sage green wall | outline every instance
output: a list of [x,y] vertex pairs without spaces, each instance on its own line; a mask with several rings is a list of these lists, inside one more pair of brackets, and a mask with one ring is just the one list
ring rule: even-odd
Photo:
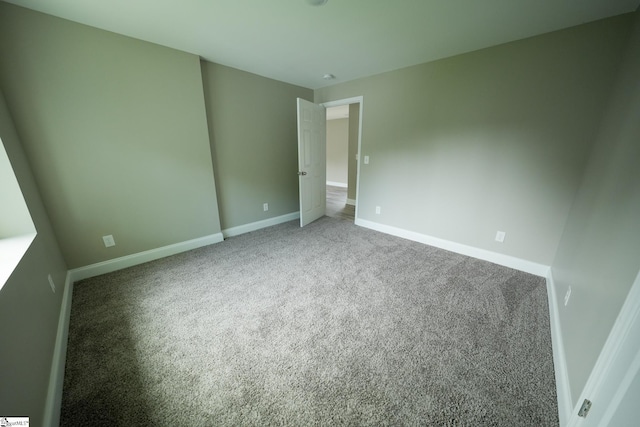
[[[2,346],[0,353],[0,415],[29,416],[31,425],[43,426],[43,416],[60,310],[67,268],[61,254],[25,155],[17,135],[3,96],[0,91],[0,135],[38,234],[9,279],[0,289],[0,339]],[[50,273],[57,287],[55,294],[51,291],[47,277]]]
[[575,405],[640,268],[640,33],[640,12],[635,12],[635,30],[628,46],[625,60],[601,125],[597,132],[597,139],[589,164],[573,206],[552,267],[558,302],[562,301],[569,286],[573,289],[567,307],[561,303],[559,309],[572,397]]
[[355,201],[357,193],[357,164],[358,142],[359,126],[360,108],[360,104],[349,104],[349,129],[348,168],[348,187],[347,198]]
[[327,181],[337,182],[348,185],[348,168],[349,134],[349,118],[339,119],[327,120],[326,125],[326,152]]
[[[202,74],[214,167],[216,178],[222,228],[226,229],[298,211],[297,134],[296,97],[313,100],[313,91],[221,65],[202,61]],[[269,211],[263,212],[263,203],[269,203]]]
[[[74,268],[217,233],[220,229],[199,62],[196,56],[100,30],[0,2],[0,82],[37,181],[67,264]],[[113,233],[117,246],[104,248],[101,236]]]
[[[358,96],[364,96],[362,155],[370,156],[370,165],[361,165],[358,214],[363,219],[547,265],[551,265],[574,196],[579,184],[605,104],[619,66],[632,17],[625,15],[487,49],[316,90],[314,101],[318,103]],[[493,241],[498,230],[507,232],[504,244]],[[375,206],[381,206],[382,214],[375,215]]]

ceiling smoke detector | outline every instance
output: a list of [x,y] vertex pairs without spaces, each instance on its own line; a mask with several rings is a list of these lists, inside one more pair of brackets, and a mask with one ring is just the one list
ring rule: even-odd
[[323,75],[323,79],[327,80],[331,80],[335,79],[335,76],[332,74],[331,74],[328,73]]
[[321,6],[327,3],[328,0],[306,0],[307,3],[313,6]]

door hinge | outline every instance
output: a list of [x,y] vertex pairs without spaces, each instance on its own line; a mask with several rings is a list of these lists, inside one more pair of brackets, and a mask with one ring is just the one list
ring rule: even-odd
[[590,409],[592,405],[592,403],[590,400],[586,399],[585,399],[578,413],[578,416],[585,418],[587,416]]

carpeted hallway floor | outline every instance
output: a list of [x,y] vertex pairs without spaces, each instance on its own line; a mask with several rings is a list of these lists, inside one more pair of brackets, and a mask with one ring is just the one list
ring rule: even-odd
[[557,426],[558,422],[548,310],[545,283],[542,278],[358,227],[346,221],[325,217],[301,230],[295,221],[226,240],[222,243],[76,283],[74,288],[61,419],[61,426],[103,426],[422,425],[465,426]]

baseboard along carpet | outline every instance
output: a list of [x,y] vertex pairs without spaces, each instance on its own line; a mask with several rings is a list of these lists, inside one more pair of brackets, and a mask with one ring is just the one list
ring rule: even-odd
[[325,217],[302,229],[294,221],[232,238],[220,243],[75,283],[73,296],[61,418],[61,426],[200,426],[415,425],[470,426],[558,426],[558,419],[545,279],[511,269],[359,227],[345,221]]

